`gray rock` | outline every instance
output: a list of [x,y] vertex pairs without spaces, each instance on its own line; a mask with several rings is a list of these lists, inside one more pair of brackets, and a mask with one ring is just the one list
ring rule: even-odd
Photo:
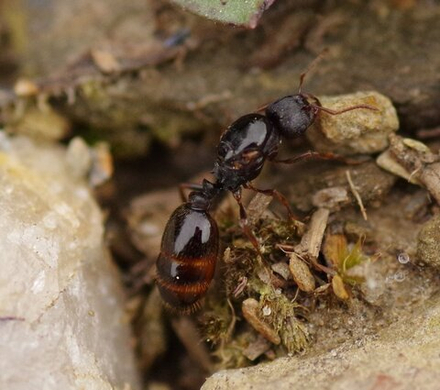
[[64,149],[46,144],[36,144],[25,138],[9,138],[0,132],[0,293],[0,388],[12,390],[39,389],[138,389],[138,380],[131,348],[128,324],[124,320],[122,290],[108,253],[103,246],[103,217],[84,180],[75,176]]

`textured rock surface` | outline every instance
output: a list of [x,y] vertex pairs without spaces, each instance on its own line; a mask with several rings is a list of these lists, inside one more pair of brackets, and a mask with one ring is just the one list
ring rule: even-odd
[[255,390],[273,388],[280,390],[288,389],[329,390],[351,390],[396,389],[400,390],[421,389],[427,390],[439,388],[440,378],[440,358],[438,353],[440,346],[440,303],[438,299],[423,306],[409,319],[403,319],[377,335],[366,337],[361,340],[351,340],[333,350],[325,352],[316,356],[284,358],[271,363],[246,369],[223,371],[215,374],[203,385],[202,390],[240,389],[244,390],[251,389]]
[[399,124],[396,111],[389,99],[379,93],[373,92],[362,92],[332,97],[319,97],[322,106],[336,111],[343,110],[354,105],[368,105],[377,109],[379,111],[374,111],[366,109],[358,109],[338,115],[331,115],[323,113],[318,116],[312,128],[307,132],[307,136],[312,143],[316,150],[330,151],[342,154],[373,153],[384,150],[389,145],[388,134],[397,131]]
[[[299,75],[323,48],[330,48],[329,54],[307,78],[304,91],[319,95],[335,95],[362,90],[376,90],[389,97],[397,108],[402,129],[437,128],[440,119],[438,90],[440,59],[440,5],[433,1],[335,1],[323,6],[321,1],[278,1],[265,12],[258,28],[245,32],[198,18],[158,0],[135,0],[125,3],[115,0],[95,0],[91,6],[86,0],[58,0],[28,1],[6,3],[16,8],[3,17],[6,21],[19,19],[23,23],[15,29],[11,42],[23,42],[19,52],[28,75],[42,77],[40,85],[44,93],[50,95],[68,119],[106,130],[102,133],[119,148],[124,144],[133,153],[144,153],[152,136],[174,146],[178,144],[181,134],[192,134],[196,131],[211,132],[217,141],[219,132],[239,116],[252,111],[264,104],[297,90]],[[84,53],[97,53],[104,51],[114,57],[122,67],[135,70],[146,65],[162,64],[154,69],[147,66],[139,74],[104,75],[90,57],[83,58]],[[14,117],[7,109],[10,91],[0,91],[0,121],[10,125]],[[189,39],[182,45],[167,46],[178,31],[190,31]],[[175,63],[163,64],[187,49],[183,65],[177,73]],[[166,50],[160,55],[150,47],[158,45]],[[67,59],[77,65],[66,68]],[[260,72],[252,69],[274,67]]]
[[45,145],[36,145],[25,138],[9,139],[0,131],[0,270],[0,388],[13,390],[26,389],[138,389],[137,378],[130,344],[128,324],[124,322],[122,307],[122,292],[108,255],[103,246],[102,216],[87,187],[81,179],[73,179],[65,151],[61,148]]
[[418,259],[423,262],[439,269],[440,265],[440,215],[436,215],[431,219],[423,225],[418,237],[417,251]]

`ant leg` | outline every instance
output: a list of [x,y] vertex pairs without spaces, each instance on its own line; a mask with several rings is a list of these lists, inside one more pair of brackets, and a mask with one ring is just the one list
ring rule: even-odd
[[271,196],[279,201],[286,209],[291,220],[299,220],[299,218],[295,215],[290,206],[289,202],[285,196],[278,191],[274,189],[259,189],[254,187],[251,183],[247,183],[244,187],[254,191],[260,193]]
[[279,160],[275,159],[269,160],[275,163],[286,164],[293,164],[307,159],[316,158],[326,160],[334,160],[338,161],[343,162],[349,165],[356,165],[361,164],[368,160],[359,160],[348,158],[350,157],[343,156],[329,152],[323,152],[309,151],[292,158]]
[[234,192],[233,193],[234,199],[236,200],[239,206],[240,212],[240,225],[243,231],[256,250],[258,254],[262,257],[262,255],[259,244],[257,239],[251,230],[248,223],[247,214],[241,200],[242,193],[241,192],[241,188]]
[[195,191],[204,189],[202,188],[204,187],[200,184],[190,183],[181,183],[179,186],[179,193],[181,198],[184,203],[186,203],[188,200],[187,196],[185,194],[185,190],[190,190]]

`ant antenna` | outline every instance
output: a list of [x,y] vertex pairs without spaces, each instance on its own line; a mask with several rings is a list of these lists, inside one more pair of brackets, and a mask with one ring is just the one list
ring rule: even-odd
[[320,53],[308,66],[304,72],[300,74],[300,81],[298,89],[298,94],[301,94],[304,81],[306,75],[321,61],[324,56],[328,54],[329,50],[328,48],[324,48]]

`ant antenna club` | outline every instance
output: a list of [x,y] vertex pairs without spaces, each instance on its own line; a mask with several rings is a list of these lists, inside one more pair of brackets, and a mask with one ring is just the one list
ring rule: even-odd
[[324,56],[328,54],[329,50],[328,48],[324,48],[320,53],[308,66],[304,72],[300,74],[300,81],[298,89],[298,94],[301,94],[302,88],[304,81],[306,75],[321,61]]

